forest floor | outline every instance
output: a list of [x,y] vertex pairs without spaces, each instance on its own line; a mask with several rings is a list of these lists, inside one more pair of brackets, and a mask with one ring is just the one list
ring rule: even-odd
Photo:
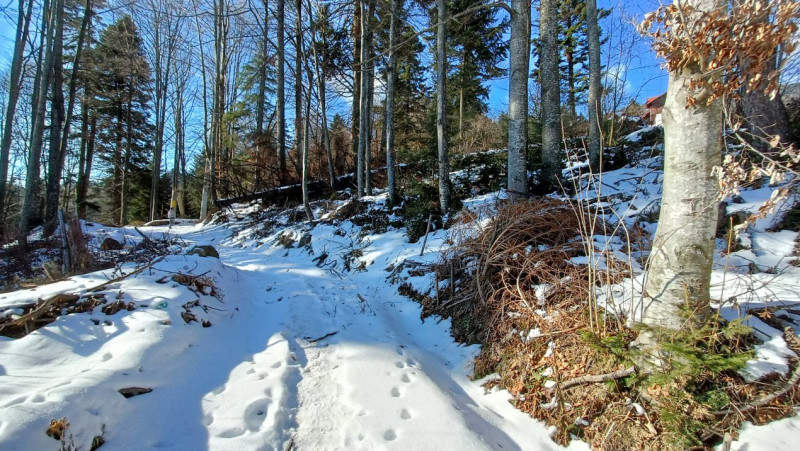
[[[434,269],[468,233],[464,227],[485,228],[495,216],[502,192],[479,196],[463,202],[470,220],[455,221],[458,226],[431,232],[425,242],[409,243],[399,216],[385,205],[385,195],[370,196],[362,203],[316,202],[314,223],[293,220],[293,212],[243,205],[227,209],[207,223],[130,228],[83,224],[92,249],[109,237],[121,242],[130,257],[150,241],[150,257],[50,283],[0,294],[1,332],[0,355],[0,449],[101,449],[326,450],[340,449],[473,450],[485,449],[526,450],[564,449],[552,439],[557,431],[514,407],[521,398],[491,383],[496,375],[473,381],[474,360],[482,348],[457,343],[451,336],[451,320],[431,317],[421,321],[422,305],[398,293],[400,283],[431,296],[441,288]],[[769,217],[748,228],[745,247],[735,252],[719,252],[714,272],[714,293],[727,317],[766,305],[781,306],[789,321],[797,320],[793,306],[800,303],[800,270],[793,265],[797,232],[772,230]],[[577,195],[606,199],[623,217],[645,215],[659,195],[657,160],[645,159],[635,165],[604,175],[602,194],[583,187]],[[745,370],[753,377],[786,377],[797,358],[778,330],[754,316],[747,320],[763,341]],[[800,438],[800,418],[795,416],[761,426],[745,425],[731,449],[791,449]],[[641,284],[641,260],[645,250],[630,259],[634,276],[604,290],[600,301],[628,310]],[[747,191],[730,210],[752,208],[769,195],[768,189]],[[592,238],[615,254],[625,245],[599,232]],[[651,237],[656,223],[639,222],[640,233]],[[573,439],[567,449],[589,449],[588,443]],[[203,256],[203,246],[213,246],[219,257]],[[48,308],[50,317],[35,317],[39,309]],[[520,337],[536,337],[534,331],[520,330]]]

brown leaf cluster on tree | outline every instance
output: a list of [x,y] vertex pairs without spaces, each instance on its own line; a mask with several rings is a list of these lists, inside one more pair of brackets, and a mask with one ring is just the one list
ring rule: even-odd
[[765,95],[773,97],[778,93],[780,68],[771,67],[776,47],[789,56],[797,46],[794,36],[798,29],[797,21],[800,17],[800,1],[782,0],[766,2],[762,0],[730,0],[725,7],[708,12],[699,11],[687,3],[681,2],[661,6],[655,11],[646,15],[639,27],[639,31],[653,40],[653,47],[658,56],[666,59],[665,68],[672,73],[699,65],[701,75],[691,79],[688,89],[692,92],[687,101],[687,108],[701,102],[708,105],[715,99],[728,96],[738,100],[743,91],[751,91],[763,86]]

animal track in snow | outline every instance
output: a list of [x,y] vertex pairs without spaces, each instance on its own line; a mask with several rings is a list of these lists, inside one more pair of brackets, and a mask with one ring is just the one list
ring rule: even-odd
[[403,408],[400,413],[401,420],[402,419],[407,420],[411,418],[411,414],[410,413],[407,409]]
[[401,377],[401,381],[405,383],[410,383],[411,381],[411,380],[407,373],[406,375],[405,372]]
[[397,387],[393,387],[390,392],[392,397],[399,397],[402,395]]
[[109,352],[106,352],[102,357],[102,361],[104,362],[110,360],[112,357],[113,359],[113,354]]
[[397,368],[401,368],[401,369],[405,367],[405,364],[403,362],[399,362],[399,361],[395,363],[395,365]]
[[394,430],[390,429],[386,431],[385,431],[383,435],[383,438],[388,441],[392,441],[396,439],[397,435]]

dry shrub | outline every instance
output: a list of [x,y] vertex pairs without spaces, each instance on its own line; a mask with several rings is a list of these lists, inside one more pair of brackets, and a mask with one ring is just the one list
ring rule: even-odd
[[[582,227],[572,205],[561,201],[542,198],[525,202],[506,205],[498,211],[489,227],[475,234],[470,224],[479,216],[472,212],[465,212],[456,222],[464,232],[457,238],[458,244],[450,249],[442,262],[435,267],[437,292],[436,299],[426,306],[426,312],[452,317],[458,322],[460,317],[467,315],[481,323],[480,330],[474,341],[493,342],[506,340],[509,327],[527,331],[538,326],[536,322],[543,319],[540,314],[547,309],[564,310],[566,304],[581,309],[574,301],[585,302],[590,298],[587,280],[588,267],[570,262],[573,257],[585,256],[585,249],[581,234]],[[613,280],[618,280],[624,271],[621,265],[611,261]]]
[[[483,344],[474,368],[476,379],[496,372],[487,387],[499,386],[511,392],[514,406],[555,427],[553,439],[564,446],[577,436],[596,449],[682,449],[719,443],[726,432],[734,437],[742,421],[763,423],[791,414],[800,394],[800,390],[791,390],[767,402],[759,402],[766,394],[777,393],[788,383],[775,379],[748,383],[734,370],[750,357],[753,343],[749,329],[737,323],[712,322],[698,330],[669,335],[660,341],[672,358],[668,367],[643,375],[637,368],[642,359],[629,347],[637,332],[624,326],[624,321],[593,304],[594,284],[616,283],[629,274],[629,268],[603,251],[593,250],[607,269],[574,263],[574,257],[585,257],[591,247],[584,231],[592,229],[581,222],[576,205],[548,199],[541,199],[501,207],[490,224],[481,226],[479,220],[485,212],[466,211],[455,222],[456,244],[433,269],[435,274],[435,294],[414,293],[408,284],[401,286],[403,293],[416,297],[423,304],[423,315],[434,314],[452,318],[454,336],[461,341]],[[754,312],[782,327],[781,318],[768,312]],[[800,352],[800,341],[787,331],[787,341]],[[747,410],[746,406],[756,403],[759,407]],[[604,376],[601,380],[586,376]]]
[[475,234],[472,225],[479,215],[467,211],[457,222],[463,232],[459,242],[436,267],[436,298],[422,298],[424,313],[452,317],[455,338],[484,344],[475,362],[475,377],[495,373],[499,376],[486,385],[506,388],[514,397],[512,403],[518,408],[557,427],[553,439],[566,445],[573,436],[582,438],[597,449],[645,449],[656,445],[657,430],[647,415],[640,415],[626,394],[624,379],[614,380],[606,384],[586,384],[560,390],[560,383],[586,375],[605,374],[626,367],[625,350],[636,334],[623,326],[621,319],[607,315],[593,304],[589,280],[616,283],[629,274],[628,268],[605,253],[595,252],[604,256],[607,269],[602,271],[571,261],[575,257],[586,257],[586,241],[581,232],[589,229],[575,212],[576,205],[550,199],[538,199],[527,202],[511,204],[500,209],[489,226]]

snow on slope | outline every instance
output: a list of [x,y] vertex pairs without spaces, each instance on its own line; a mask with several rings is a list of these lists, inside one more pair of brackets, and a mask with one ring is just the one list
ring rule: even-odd
[[[504,393],[489,393],[468,378],[477,348],[457,345],[448,334],[448,322],[420,321],[418,305],[396,294],[396,287],[386,283],[386,266],[419,252],[419,244],[409,244],[400,230],[362,238],[364,272],[331,271],[310,264],[311,254],[343,252],[360,239],[352,225],[319,224],[310,230],[302,224],[261,239],[255,229],[233,224],[174,228],[169,232],[197,244],[214,244],[220,252],[220,260],[183,254],[170,256],[139,274],[105,287],[106,297],[135,303],[137,309],[108,316],[100,312],[67,315],[19,340],[0,337],[0,449],[42,450],[58,448],[59,443],[44,434],[51,419],[68,417],[75,445],[88,450],[94,436],[103,435],[103,450],[137,450],[159,448],[182,450],[387,449],[557,449],[544,425],[511,408]],[[11,306],[63,292],[78,292],[106,281],[110,272],[73,277],[57,284],[0,295],[0,306]],[[222,301],[192,292],[180,284],[156,282],[177,272],[212,277],[223,296]],[[311,233],[311,248],[287,248],[274,244],[279,233]],[[213,324],[208,328],[181,320],[182,305],[197,299],[209,309],[191,311]],[[129,386],[152,388],[152,392],[126,399],[116,391]],[[441,246],[446,233],[440,232],[427,243],[430,250]],[[154,237],[167,232],[164,227],[142,228]]]
[[[402,231],[390,227],[386,233],[371,234],[347,221],[290,224],[284,217],[269,225],[258,219],[256,207],[242,207],[229,214],[227,223],[141,228],[153,238],[169,234],[191,244],[212,244],[220,251],[220,260],[188,255],[185,248],[136,275],[104,288],[105,297],[135,303],[136,309],[109,316],[99,312],[67,315],[19,340],[0,337],[0,450],[58,449],[59,444],[44,434],[51,419],[68,417],[75,444],[86,451],[94,436],[104,436],[103,450],[138,450],[160,448],[179,450],[333,450],[338,449],[469,450],[492,449],[544,450],[561,448],[550,440],[548,427],[511,408],[506,391],[488,393],[470,377],[472,360],[479,348],[457,345],[449,335],[449,321],[419,321],[420,306],[397,294],[397,286],[387,283],[388,269],[402,261],[436,262],[455,231],[437,231],[429,236],[425,255],[419,256],[421,243],[409,244]],[[787,264],[796,233],[766,233],[766,225],[758,224],[748,232],[753,247],[719,259],[714,272],[716,296],[723,299],[736,295],[744,307],[748,302],[789,304],[800,302],[798,269]],[[659,159],[648,159],[637,167],[606,173],[597,191],[584,191],[586,197],[606,196],[608,208],[613,208],[630,227],[638,214],[652,209],[660,190]],[[747,426],[732,449],[786,449],[800,438],[800,420],[796,416],[764,427]],[[78,293],[120,274],[108,270],[33,289],[0,294],[0,312],[57,293]],[[223,299],[195,292],[168,279],[175,273],[206,275],[214,280]],[[758,371],[785,371],[787,356],[779,340],[765,344],[759,360],[753,362]],[[619,305],[638,296],[641,276],[601,293]],[[482,216],[477,223],[486,223],[492,212],[480,207],[504,196],[500,193],[465,201],[465,205]],[[196,300],[208,308],[190,309],[200,319],[212,322],[210,328],[182,321],[183,305]],[[91,228],[96,237],[113,236],[134,241],[142,239],[133,229]],[[126,399],[117,390],[131,386],[153,388],[150,393]],[[748,274],[751,262],[781,274]],[[408,280],[420,290],[433,282],[429,275]],[[596,235],[598,246],[607,243],[618,253],[622,243]],[[656,225],[638,224],[652,237]],[[586,443],[572,442],[571,449],[587,449]],[[378,206],[386,200],[379,195],[369,200]],[[736,314],[731,304],[725,314]]]

